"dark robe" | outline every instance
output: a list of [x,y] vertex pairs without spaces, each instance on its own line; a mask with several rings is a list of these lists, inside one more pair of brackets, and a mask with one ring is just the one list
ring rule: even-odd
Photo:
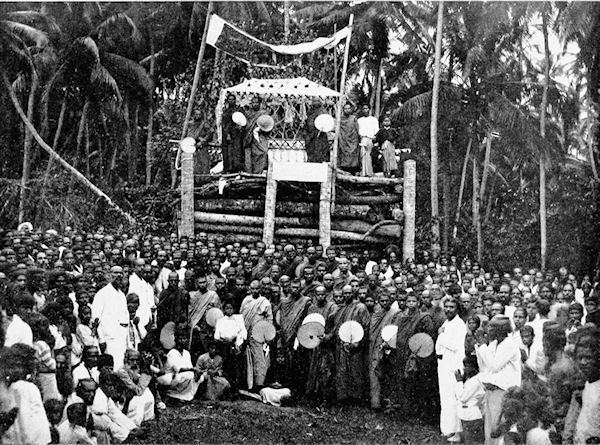
[[[335,376],[336,388],[336,397],[338,402],[348,400],[362,401],[366,398],[368,379],[368,333],[370,321],[370,314],[364,304],[357,301],[354,301],[349,304],[341,306],[334,317],[335,352],[336,368]],[[357,345],[348,349],[339,338],[338,333],[340,327],[345,321],[356,321],[362,326],[365,333],[364,337]]]
[[398,313],[397,309],[390,309],[384,312],[380,308],[374,311],[371,315],[369,334],[369,376],[370,386],[371,408],[378,409],[381,407],[381,377],[379,364],[385,354],[381,348],[383,341],[381,334],[381,330],[392,323]]
[[359,165],[360,150],[358,145],[359,141],[358,126],[356,117],[353,115],[349,116],[342,116],[340,123],[338,166],[342,168],[357,168]]
[[190,298],[188,292],[181,288],[173,289],[168,287],[160,293],[159,300],[157,307],[157,326],[159,330],[167,323],[171,321],[175,322],[175,324],[188,322],[188,314]]
[[305,145],[308,161],[309,162],[328,162],[330,155],[330,145],[327,136],[327,134],[320,131],[315,127],[314,122],[315,118],[320,115],[326,113],[325,108],[319,108],[312,113],[311,113],[306,122],[304,134],[305,134]]
[[338,309],[337,305],[334,302],[326,301],[324,305],[320,306],[316,304],[311,305],[308,310],[308,314],[313,313],[318,313],[324,317],[325,321],[325,335],[324,339],[319,346],[311,351],[309,357],[309,369],[308,378],[306,386],[306,396],[320,400],[332,401],[335,395],[334,392],[333,377],[335,374],[335,359],[334,355],[335,347],[335,337],[337,334],[334,330],[335,321],[334,316]]
[[398,325],[397,342],[396,349],[381,363],[382,373],[388,381],[385,387],[391,389],[390,398],[401,407],[399,408],[404,412],[426,417],[434,416],[433,409],[434,399],[438,398],[435,355],[425,358],[416,357],[409,348],[409,340],[415,333],[425,333],[433,337],[434,331],[432,318],[429,313],[417,309],[410,313],[399,313],[392,323]]

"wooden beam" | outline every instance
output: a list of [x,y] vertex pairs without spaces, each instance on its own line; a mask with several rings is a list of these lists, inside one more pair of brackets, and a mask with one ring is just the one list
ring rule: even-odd
[[413,160],[406,160],[404,163],[404,181],[403,202],[404,222],[403,245],[403,261],[410,259],[415,259],[415,231],[416,209],[416,162]]
[[267,181],[266,188],[265,205],[263,237],[263,241],[267,246],[273,243],[275,224],[276,198],[277,188],[277,182],[273,177],[273,166],[274,162],[273,157],[273,153],[270,149],[268,152],[268,160]]
[[336,173],[336,177],[339,181],[357,184],[377,185],[384,186],[391,186],[396,187],[402,185],[402,179],[395,178],[377,177],[367,177],[355,176],[343,173],[338,170]]

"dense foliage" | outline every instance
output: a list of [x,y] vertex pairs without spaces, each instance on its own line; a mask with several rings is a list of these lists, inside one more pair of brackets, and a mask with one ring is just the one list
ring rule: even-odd
[[[565,263],[580,273],[589,273],[598,262],[599,236],[597,153],[598,50],[594,37],[600,27],[600,6],[592,3],[576,4],[488,2],[446,3],[438,132],[440,165],[442,245],[461,255],[477,256],[477,237],[473,206],[473,172],[478,188],[485,186],[478,199],[485,264],[501,268],[539,265],[539,161],[545,159],[547,179],[548,263],[553,268]],[[45,141],[138,221],[137,230],[172,230],[177,217],[173,144],[168,140],[179,139],[208,3],[123,3],[0,3],[0,71],[15,92],[23,109]],[[290,29],[284,32],[284,2],[214,2],[215,12],[256,36],[272,43],[298,42],[329,34],[345,26],[352,12],[355,24],[350,54],[348,87],[351,101],[368,103],[376,113],[390,111],[403,136],[403,146],[411,148],[418,162],[418,248],[430,247],[429,137],[435,22],[438,4],[431,2],[407,3],[363,2],[353,6],[342,2],[290,2]],[[32,140],[10,100],[7,83],[0,88],[0,145],[4,150],[0,162],[0,225],[13,226],[22,218],[44,227],[71,224],[85,226],[126,224],[119,214],[62,169]],[[303,75],[333,88],[339,82],[343,45],[336,49],[282,62],[291,63],[286,70],[253,69],[208,45],[194,111],[195,122],[211,129],[219,90],[249,77]],[[543,52],[530,49],[539,39],[542,13],[552,36],[562,43],[573,41],[578,45],[578,58],[568,63],[562,51],[552,49],[545,139],[539,134],[544,64]],[[453,233],[461,179],[465,184],[454,238]]]

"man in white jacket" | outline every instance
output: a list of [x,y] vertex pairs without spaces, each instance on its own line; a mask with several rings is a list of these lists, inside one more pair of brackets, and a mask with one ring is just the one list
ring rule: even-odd
[[449,442],[459,442],[462,429],[455,398],[457,382],[455,376],[455,370],[462,370],[465,353],[465,338],[467,331],[465,323],[458,315],[458,302],[452,298],[447,298],[444,303],[444,310],[447,319],[439,329],[435,347],[438,360],[438,373],[441,411],[440,416],[440,428],[443,435],[448,436]]
[[507,316],[497,315],[489,322],[488,333],[489,344],[484,344],[483,332],[476,332],[476,344],[475,349],[480,367],[480,379],[486,391],[484,402],[484,417],[485,441],[486,445],[499,443],[497,438],[493,438],[494,433],[498,427],[501,415],[503,397],[509,388],[521,385],[521,356],[519,344],[514,338],[509,336],[511,329],[510,320]]
[[124,353],[126,349],[127,335],[129,323],[129,316],[125,294],[121,290],[123,275],[123,269],[119,266],[113,266],[111,269],[111,282],[97,292],[91,307],[92,311],[92,317],[99,319],[98,333],[100,345],[105,344],[105,352],[113,357],[115,369],[119,369],[123,364]]

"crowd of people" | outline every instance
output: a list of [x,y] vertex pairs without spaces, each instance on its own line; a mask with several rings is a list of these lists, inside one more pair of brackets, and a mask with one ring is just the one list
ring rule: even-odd
[[[480,443],[598,443],[600,436],[600,323],[598,276],[578,278],[563,267],[556,273],[536,270],[488,271],[475,261],[421,252],[416,260],[402,261],[396,245],[380,250],[351,251],[307,242],[292,243],[282,239],[270,247],[261,242],[244,245],[224,237],[197,233],[194,238],[106,232],[103,228],[87,233],[67,227],[63,232],[39,230],[27,225],[0,233],[0,305],[3,313],[0,334],[0,436],[3,443],[117,443],[144,438],[145,424],[167,409],[199,399],[218,400],[252,396],[274,405],[285,403],[369,405],[373,410],[398,412],[405,418],[415,417],[436,424],[449,442]],[[324,321],[309,342],[299,332],[307,319]]]

